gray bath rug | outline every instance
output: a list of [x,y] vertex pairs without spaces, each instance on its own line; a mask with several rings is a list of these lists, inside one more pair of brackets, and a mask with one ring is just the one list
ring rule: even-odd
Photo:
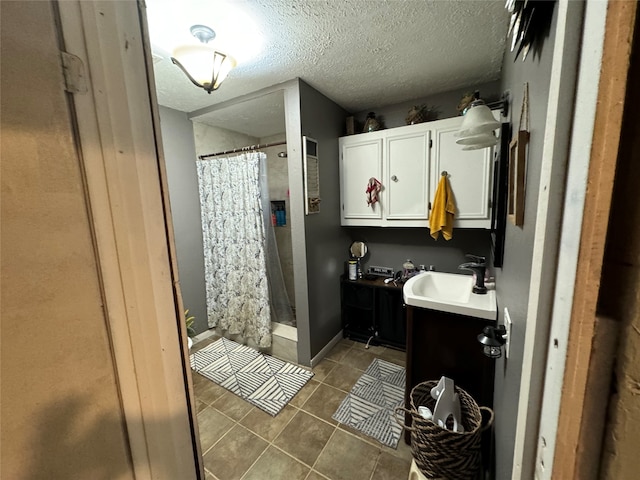
[[357,381],[332,418],[378,440],[379,442],[392,448],[396,448],[402,431],[400,425],[395,421],[394,412],[395,408],[403,405],[406,373],[403,367],[375,358],[368,368]]
[[295,365],[261,353],[251,348],[224,338],[222,338],[196,352],[190,356],[190,363],[193,370],[237,395],[266,412],[274,416],[288,403],[313,375],[313,373]]

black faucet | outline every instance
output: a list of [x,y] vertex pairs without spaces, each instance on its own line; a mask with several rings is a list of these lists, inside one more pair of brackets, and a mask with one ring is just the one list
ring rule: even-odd
[[465,270],[469,270],[474,272],[476,277],[472,292],[476,294],[487,294],[487,289],[484,283],[485,274],[486,270],[485,257],[468,254],[465,256],[472,261],[458,265],[458,269]]

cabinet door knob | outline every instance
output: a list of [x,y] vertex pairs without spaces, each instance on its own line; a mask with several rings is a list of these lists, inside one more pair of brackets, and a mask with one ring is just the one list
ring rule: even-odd
[[397,182],[398,180],[397,176],[395,175],[394,174],[391,178],[392,181]]

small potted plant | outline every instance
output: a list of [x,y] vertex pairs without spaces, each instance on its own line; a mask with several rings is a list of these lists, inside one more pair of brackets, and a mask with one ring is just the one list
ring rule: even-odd
[[189,309],[185,309],[185,321],[188,337],[188,348],[190,349],[193,345],[193,341],[191,337],[195,336],[196,333],[193,327],[194,321],[195,321],[195,317],[189,315]]

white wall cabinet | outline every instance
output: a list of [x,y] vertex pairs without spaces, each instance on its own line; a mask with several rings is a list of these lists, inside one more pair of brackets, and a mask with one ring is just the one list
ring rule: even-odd
[[[431,123],[433,131],[434,145],[431,166],[431,202],[443,171],[448,172],[450,185],[455,199],[457,210],[453,227],[460,228],[479,228],[490,229],[491,223],[493,168],[493,148],[487,148],[476,150],[464,151],[461,146],[455,143],[455,134],[460,128],[463,117],[456,117]],[[497,116],[499,121],[499,112],[493,112]]]
[[[442,172],[447,171],[457,208],[454,226],[458,228],[490,228],[493,160],[493,149],[465,151],[455,143],[455,134],[460,128],[462,116],[448,119],[344,137],[340,138],[340,179],[342,208],[341,221],[342,226],[427,227],[431,204]],[[379,196],[379,202],[372,206],[367,205],[365,189],[371,176],[377,178],[383,186]]]
[[[382,200],[372,206],[368,205],[366,199],[366,191],[369,180],[372,176],[384,183],[383,172],[383,139],[381,133],[371,133],[369,137],[357,136],[340,139],[340,169],[342,212],[343,225],[380,225],[383,219],[382,212]],[[345,220],[356,222],[354,223],[345,223]]]
[[[431,130],[426,123],[340,138],[340,174],[342,207],[341,220],[342,225],[357,226],[373,226],[424,227],[428,226],[430,175],[429,160]],[[367,205],[366,189],[371,176],[382,182],[382,187],[378,202],[371,206]]]

